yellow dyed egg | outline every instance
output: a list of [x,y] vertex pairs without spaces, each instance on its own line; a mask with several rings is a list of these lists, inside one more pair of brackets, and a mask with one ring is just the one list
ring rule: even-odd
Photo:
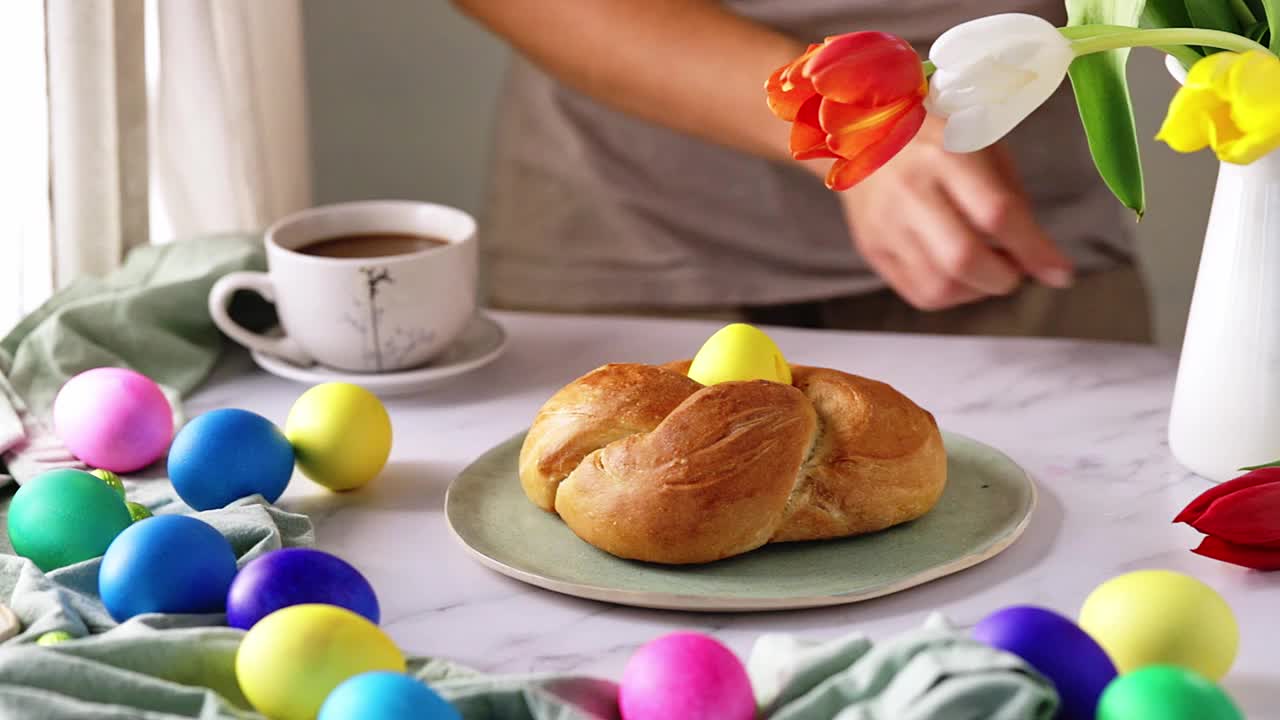
[[303,474],[318,484],[337,491],[354,489],[365,485],[380,473],[390,453],[392,442],[392,427],[388,413],[378,398],[366,389],[350,383],[330,382],[311,387],[295,402],[287,418],[284,431],[295,452],[295,461]]
[[256,710],[274,720],[313,720],[331,691],[350,677],[370,671],[404,672],[406,668],[404,657],[398,648],[377,626],[358,614],[336,606],[317,604],[304,604],[287,607],[270,614],[255,624],[244,636],[235,659],[236,676],[242,692]]
[[791,384],[791,370],[780,350],[768,335],[753,326],[741,323],[735,323],[724,327],[709,338],[694,357],[688,373],[691,379],[708,386],[723,382],[753,380],[761,379],[786,384]]
[[1235,659],[1239,641],[1239,630],[1233,611],[1223,598],[1210,587],[1192,577],[1168,570],[1142,570],[1119,576],[1100,585],[1087,597],[1080,611],[1079,626],[1092,636],[1109,655],[1121,675],[1149,665],[1173,665],[1188,669],[1216,682],[1225,676]]

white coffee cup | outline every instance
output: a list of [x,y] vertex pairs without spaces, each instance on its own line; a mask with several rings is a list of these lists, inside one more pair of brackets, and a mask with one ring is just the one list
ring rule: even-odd
[[[268,272],[236,272],[219,279],[209,293],[209,309],[216,325],[228,336],[247,347],[304,366],[320,364],[347,371],[379,373],[421,366],[446,349],[464,330],[476,311],[477,254],[476,223],[469,214],[449,206],[413,201],[365,201],[317,207],[288,216],[268,228],[265,237]],[[370,257],[327,257],[298,251],[330,238],[399,233],[437,239],[444,242],[401,254]],[[252,290],[275,304],[283,336],[275,337],[253,333],[234,322],[226,310],[234,292]]]

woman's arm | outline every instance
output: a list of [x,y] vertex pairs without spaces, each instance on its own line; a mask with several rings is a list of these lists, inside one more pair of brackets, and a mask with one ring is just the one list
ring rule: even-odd
[[[564,83],[616,109],[675,130],[768,158],[788,161],[789,124],[778,121],[767,107],[763,86],[772,71],[796,58],[808,45],[727,11],[717,0],[453,0],[458,5]],[[1071,264],[1038,224],[1003,149],[998,146],[963,156],[943,151],[939,121],[933,119],[902,153],[859,185],[839,195],[857,247],[874,269],[903,297],[921,309],[939,309],[1012,292],[1028,275],[1055,287],[1071,282]],[[799,163],[821,178],[827,162]]]
[[[454,0],[456,6],[481,22],[564,83],[609,106],[648,121],[707,140],[774,160],[791,160],[787,149],[789,126],[772,115],[765,102],[764,81],[772,71],[797,57],[808,45],[730,12],[715,0]],[[813,173],[820,174],[826,169],[814,166]]]

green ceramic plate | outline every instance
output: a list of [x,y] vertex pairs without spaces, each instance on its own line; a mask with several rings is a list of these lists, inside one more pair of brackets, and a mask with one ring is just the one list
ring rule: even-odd
[[941,500],[929,514],[915,521],[874,534],[838,540],[771,544],[746,554],[706,565],[668,566],[618,559],[580,540],[557,516],[540,510],[525,497],[515,471],[523,433],[488,451],[455,479],[446,494],[446,515],[453,533],[479,562],[501,573],[536,586],[579,597],[641,607],[707,611],[775,610],[851,603],[897,592],[979,564],[1010,546],[1026,528],[1036,504],[1036,489],[1025,471],[997,450],[966,437],[943,433],[948,455],[948,483]]

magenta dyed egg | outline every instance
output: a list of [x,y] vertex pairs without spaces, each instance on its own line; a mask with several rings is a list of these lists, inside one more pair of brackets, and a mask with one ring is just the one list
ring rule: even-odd
[[757,712],[754,697],[747,671],[734,653],[714,638],[699,633],[677,632],[658,638],[642,646],[628,661],[620,684],[619,703],[623,720],[752,720]]
[[88,465],[118,473],[128,473],[148,466],[163,455],[173,435],[173,415],[168,400],[155,382],[140,373],[122,368],[102,367],[80,373],[66,382],[55,398],[53,413],[56,434],[73,454]]

